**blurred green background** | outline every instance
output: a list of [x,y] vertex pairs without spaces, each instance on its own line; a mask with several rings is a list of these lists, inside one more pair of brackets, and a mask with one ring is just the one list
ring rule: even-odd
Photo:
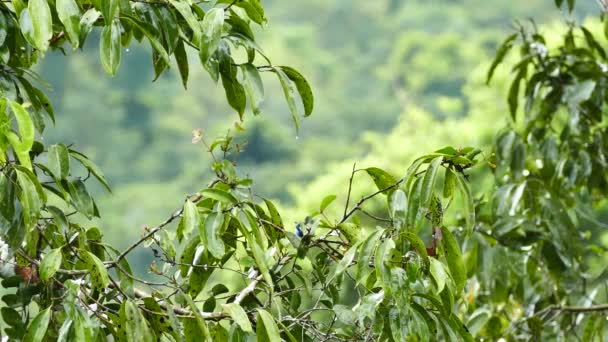
[[[472,0],[334,0],[265,0],[269,26],[259,33],[261,44],[275,65],[290,65],[301,71],[309,80],[315,92],[316,107],[313,115],[305,121],[297,137],[279,85],[274,77],[265,77],[266,99],[261,117],[247,116],[238,137],[248,141],[245,151],[237,157],[239,172],[253,178],[257,194],[278,200],[285,213],[285,222],[291,223],[315,209],[325,195],[336,194],[342,206],[353,162],[359,167],[378,166],[401,176],[415,156],[447,145],[487,147],[494,135],[507,122],[505,94],[509,75],[505,67],[499,70],[491,87],[484,85],[485,74],[497,46],[513,28],[514,21],[532,18],[544,28],[563,21],[564,15],[558,11],[551,0],[478,1]],[[65,58],[58,52],[50,53],[39,67],[40,74],[52,84],[51,98],[57,113],[57,126],[48,129],[47,143],[62,141],[73,144],[101,166],[114,189],[111,195],[99,187],[95,190],[103,219],[95,223],[116,247],[124,247],[141,234],[143,225],[156,225],[180,206],[185,195],[201,189],[210,179],[210,157],[202,144],[191,144],[192,130],[200,128],[208,141],[220,136],[239,119],[226,103],[222,87],[212,82],[192,50],[189,88],[183,89],[176,67],[154,82],[149,46],[135,46],[124,51],[118,76],[113,79],[106,76],[99,61],[96,36],[91,36],[82,51],[65,51],[71,57]],[[598,10],[593,0],[578,4],[578,19]],[[354,191],[355,198],[374,187],[362,177],[362,183]],[[132,263],[144,262],[150,252],[140,252]]]

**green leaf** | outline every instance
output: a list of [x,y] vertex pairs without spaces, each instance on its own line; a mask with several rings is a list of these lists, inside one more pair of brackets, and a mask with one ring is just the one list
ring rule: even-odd
[[44,339],[50,321],[51,315],[51,307],[39,312],[30,323],[26,329],[26,333],[22,341],[25,342],[40,342]]
[[275,321],[271,315],[266,311],[262,309],[258,309],[256,333],[258,340],[259,341],[280,342],[281,340],[278,327]]
[[198,20],[195,16],[188,2],[175,0],[168,0],[171,4],[181,15],[186,21],[193,32],[193,40],[195,45],[198,45],[201,41],[202,37],[201,26]]
[[507,37],[499,47],[497,50],[496,55],[488,72],[486,80],[486,84],[489,84],[496,68],[504,59],[506,55],[513,46],[513,42],[518,37],[516,33]]
[[248,17],[255,22],[260,25],[266,22],[266,20],[263,7],[261,5],[258,0],[254,0],[250,1],[238,1],[235,5],[244,9]]
[[425,268],[428,269],[430,265],[430,261],[427,253],[425,244],[420,238],[420,237],[411,231],[405,231],[400,233],[403,238],[409,242],[412,247],[417,251],[421,258],[423,262]]
[[356,242],[358,243],[353,244],[349,249],[344,255],[341,260],[337,263],[334,274],[332,275],[331,279],[333,279],[337,277],[343,273],[346,269],[350,267],[355,257],[358,247],[359,249],[360,242]]
[[174,54],[178,67],[178,68],[184,89],[187,89],[187,85],[189,74],[189,66],[187,54],[182,40],[179,40],[175,49]]
[[92,253],[88,251],[84,250],[80,255],[89,271],[92,286],[96,289],[100,291],[104,289],[108,286],[109,282],[109,276],[106,268],[102,261],[96,256]]
[[314,98],[311,87],[306,79],[296,70],[290,67],[286,66],[279,66],[282,70],[287,76],[296,86],[301,98],[304,110],[304,116],[307,117],[312,113],[314,105]]
[[466,237],[470,236],[473,231],[475,220],[475,208],[473,198],[470,189],[462,175],[456,173],[456,183],[462,195],[464,201],[463,206],[466,225],[465,227]]
[[182,241],[184,238],[188,238],[193,230],[199,226],[200,218],[198,210],[195,204],[189,199],[187,199],[183,207],[182,213],[182,217],[179,224],[177,228],[177,233],[178,241]]
[[90,8],[83,14],[80,20],[80,29],[79,46],[82,47],[88,35],[91,31],[93,26],[97,21],[101,15],[101,12],[100,12],[94,8]]
[[229,55],[228,46],[224,43],[220,48],[221,52],[220,54],[221,58],[219,68],[220,76],[221,74],[222,83],[229,105],[239,113],[239,116],[242,120],[246,107],[246,95],[244,87],[237,79],[237,69],[233,64],[235,63]]
[[380,238],[385,231],[381,229],[376,231],[371,234],[361,243],[357,263],[356,272],[356,276],[357,284],[363,282],[367,276],[371,273],[370,261],[373,254],[374,254],[374,250]]
[[201,61],[205,64],[218,48],[223,30],[224,19],[225,13],[223,8],[213,8],[206,13],[201,25],[203,35],[200,47],[200,51]]
[[467,273],[466,268],[459,244],[458,243],[452,234],[445,226],[441,226],[442,237],[441,241],[444,251],[447,264],[456,287],[456,293],[460,293],[464,288],[467,278]]
[[435,189],[435,184],[439,167],[440,167],[444,157],[438,157],[433,159],[425,173],[422,183],[421,187],[421,201],[420,205],[423,207],[425,212],[430,210],[431,201],[433,200]]
[[200,236],[201,240],[210,253],[217,259],[221,259],[225,253],[225,246],[220,236],[220,231],[224,223],[224,216],[221,212],[217,213],[213,212],[208,215],[205,220],[204,225],[199,227]]
[[104,20],[106,26],[110,26],[115,18],[116,17],[118,16],[119,12],[119,0],[101,0],[101,7],[102,13]]
[[21,191],[19,197],[23,210],[23,214],[25,219],[25,223],[28,228],[37,221],[39,212],[46,202],[46,196],[42,189],[42,188],[36,177],[28,170],[22,167],[17,168],[17,178]]
[[234,205],[238,203],[238,199],[231,194],[225,191],[217,189],[205,189],[200,192],[200,193],[205,197],[214,199],[223,203],[230,204]]
[[49,48],[49,41],[52,37],[53,33],[51,12],[47,0],[30,0],[28,3],[28,9],[32,24],[34,43],[35,47],[44,52]]
[[264,99],[264,89],[260,74],[257,68],[252,64],[248,63],[241,66],[242,73],[244,77],[244,87],[250,102],[251,107],[254,115],[260,114],[260,107]]
[[340,232],[343,233],[349,243],[355,243],[359,241],[361,237],[361,228],[356,224],[348,222],[343,222],[345,223],[340,223],[337,227]]
[[[379,168],[372,167],[365,169],[365,170],[372,179],[377,186],[378,190],[382,190],[394,185],[397,183],[397,180],[391,175],[387,172]],[[387,190],[382,193],[387,195],[391,190]]]
[[52,173],[57,177],[61,179],[65,179],[69,176],[70,170],[70,164],[68,148],[63,144],[58,144],[48,147],[48,166]]
[[61,265],[62,259],[62,255],[61,248],[51,249],[51,251],[45,255],[40,264],[39,271],[41,280],[46,283],[59,269]]
[[322,212],[337,198],[336,195],[327,195],[322,201],[320,207],[320,212]]
[[84,155],[80,153],[73,150],[69,150],[71,157],[79,161],[87,170],[91,172],[96,179],[110,192],[111,192],[110,186],[107,182],[103,173],[100,168]]
[[406,219],[406,223],[407,229],[416,229],[424,211],[421,208],[422,178],[416,178],[414,183],[409,194],[408,206]]
[[100,45],[100,56],[102,65],[104,69],[109,75],[114,76],[120,64],[121,56],[121,42],[120,25],[119,21],[114,21],[109,25],[104,27],[101,34]]
[[95,215],[95,205],[92,197],[88,191],[83,181],[78,179],[73,181],[68,181],[68,186],[69,192],[73,202],[74,207],[81,213],[90,219]]
[[120,317],[121,323],[124,327],[125,334],[128,341],[140,341],[151,342],[156,340],[153,336],[152,332],[141,312],[138,305],[127,299],[122,305],[120,309]]
[[509,90],[508,97],[508,102],[509,108],[511,115],[512,120],[515,121],[516,119],[519,95],[519,87],[522,80],[525,76],[527,69],[524,67],[519,70],[513,81]]
[[8,103],[12,110],[16,120],[18,127],[20,138],[19,140],[11,131],[7,132],[7,137],[14,149],[21,164],[22,165],[31,171],[32,169],[29,153],[34,143],[35,127],[28,113],[19,103],[9,100]]
[[288,76],[279,68],[273,68],[274,71],[279,79],[286,100],[293,119],[296,130],[296,132],[299,132],[300,122],[300,116],[298,108],[295,101],[295,92],[293,87],[293,83],[289,80]]
[[446,285],[446,282],[449,276],[446,272],[442,263],[434,258],[429,258],[430,262],[430,272],[437,288],[436,293],[441,293]]
[[231,303],[227,304],[222,305],[223,308],[239,326],[244,332],[253,332],[253,330],[250,322],[245,311],[239,304],[235,303]]
[[443,197],[446,198],[450,198],[453,196],[455,185],[455,175],[451,168],[446,168],[445,171],[444,181],[443,192]]
[[62,233],[67,231],[69,227],[69,223],[67,218],[63,211],[58,208],[50,205],[45,208],[53,217],[53,220],[55,224],[59,229]]
[[136,26],[148,39],[151,45],[160,58],[168,65],[170,64],[170,58],[168,53],[162,44],[159,39],[160,37],[155,27],[148,23],[137,20],[135,17],[124,14],[122,16],[126,18]]
[[64,26],[66,32],[69,40],[74,49],[79,48],[80,41],[81,25],[80,27],[81,12],[75,0],[56,0],[56,8],[59,19]]
[[268,209],[271,219],[272,223],[280,227],[283,227],[283,222],[279,212],[274,204],[269,200],[264,198],[265,199],[263,199]]

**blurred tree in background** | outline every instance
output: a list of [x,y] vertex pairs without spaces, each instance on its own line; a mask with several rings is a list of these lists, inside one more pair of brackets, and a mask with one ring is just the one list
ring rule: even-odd
[[[606,214],[608,135],[605,118],[608,89],[607,69],[608,3],[575,5],[575,1],[481,4],[471,1],[302,2],[300,12],[281,2],[269,0],[266,11],[258,0],[179,1],[75,0],[14,0],[0,4],[0,200],[0,264],[3,334],[15,340],[223,341],[376,340],[604,340],[606,302]],[[92,179],[102,188],[117,189],[97,205]],[[270,30],[256,43],[261,28],[273,17],[285,30]],[[45,96],[45,81],[30,69],[35,68],[55,86],[52,102]],[[299,72],[285,64],[303,68],[316,92]],[[170,214],[168,204],[183,202]],[[534,17],[512,23],[512,17]],[[116,78],[100,77],[102,71]]]

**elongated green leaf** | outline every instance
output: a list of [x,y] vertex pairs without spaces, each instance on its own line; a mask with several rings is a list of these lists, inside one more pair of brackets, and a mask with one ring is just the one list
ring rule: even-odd
[[474,342],[475,340],[466,327],[463,322],[459,319],[457,315],[452,315],[448,318],[448,322],[451,328],[459,334],[462,339],[462,341],[469,342]]
[[234,204],[238,203],[238,199],[228,192],[222,190],[216,189],[205,189],[200,192],[204,197],[205,197],[214,199],[223,203],[230,204]]
[[28,170],[22,167],[17,169],[17,178],[21,191],[19,195],[19,199],[22,207],[24,220],[27,228],[28,228],[34,224],[38,218],[38,214],[46,201],[46,197],[36,177]]
[[236,3],[235,5],[242,8],[246,11],[248,17],[252,20],[258,24],[263,24],[266,20],[263,7],[261,5],[258,0],[251,1],[241,1]]
[[88,35],[91,31],[93,26],[97,21],[101,15],[101,12],[100,12],[94,8],[90,8],[83,14],[80,20],[80,27],[79,46],[82,47]]
[[322,212],[337,198],[336,195],[327,195],[322,201],[320,205],[320,212]]
[[58,177],[61,179],[65,179],[69,176],[70,170],[70,166],[69,153],[67,147],[63,144],[57,144],[49,147],[48,150],[48,166],[54,176]]
[[518,105],[519,95],[519,90],[520,84],[526,73],[526,68],[521,68],[515,77],[513,81],[509,90],[508,99],[509,110],[510,110],[512,120],[516,122],[516,117]]
[[406,223],[407,229],[414,229],[418,228],[418,224],[423,212],[421,208],[421,199],[422,183],[422,178],[417,178],[414,182],[408,197],[408,206],[406,219]]
[[80,255],[84,261],[88,270],[90,271],[89,273],[93,287],[99,290],[103,290],[108,286],[109,280],[109,276],[106,268],[102,261],[96,256],[92,253],[88,251],[83,251]]
[[253,332],[251,324],[244,309],[238,304],[234,303],[230,303],[228,304],[223,304],[222,306],[223,308],[239,326],[244,332]]
[[78,48],[80,43],[80,36],[81,28],[80,24],[81,12],[75,0],[56,0],[56,8],[58,16],[62,24],[63,24],[69,40],[74,49]]
[[126,336],[125,336],[128,341],[138,341],[151,342],[156,340],[153,336],[153,334],[139,307],[130,300],[126,300],[122,305],[120,311],[120,316],[121,324],[123,325]]
[[10,100],[8,102],[14,114],[18,127],[20,138],[19,140],[11,131],[7,132],[7,137],[14,149],[21,164],[28,169],[32,170],[29,154],[34,142],[35,128],[28,112],[18,103]]
[[45,210],[49,212],[53,217],[55,225],[57,226],[62,233],[67,231],[69,227],[69,223],[67,218],[63,211],[58,208],[54,206],[45,206]]
[[395,247],[395,242],[391,239],[385,239],[379,246],[376,251],[375,256],[374,262],[376,274],[378,280],[385,292],[385,296],[391,296],[392,291],[391,282],[391,271],[389,266],[392,252]]
[[361,242],[357,242],[349,248],[349,249],[344,255],[341,260],[337,263],[334,274],[332,275],[331,279],[333,279],[337,277],[343,273],[349,267],[350,267],[356,255],[356,253],[358,249]]
[[433,198],[435,190],[435,184],[437,176],[438,171],[443,159],[442,157],[438,157],[433,159],[425,173],[422,183],[421,194],[421,201],[420,205],[423,207],[425,212],[430,210],[431,202]]
[[181,15],[186,21],[193,32],[193,40],[196,45],[200,44],[202,37],[201,25],[196,17],[193,12],[188,2],[176,0],[168,0],[171,4]]
[[120,64],[121,56],[121,45],[120,24],[118,21],[114,21],[109,25],[104,27],[101,34],[100,45],[100,56],[102,65],[107,73],[112,76],[114,76]]
[[42,260],[40,264],[39,271],[40,277],[43,282],[47,282],[57,271],[61,267],[62,257],[61,248],[56,248],[47,253]]
[[222,82],[229,105],[237,111],[242,120],[246,107],[246,94],[243,86],[237,78],[237,68],[232,64],[235,64],[229,54],[228,47],[224,42],[220,47],[220,58],[219,71],[221,76]]
[[30,323],[27,328],[26,333],[22,341],[25,342],[39,342],[43,341],[47,331],[51,316],[51,307],[39,312]]
[[384,230],[378,230],[368,236],[361,244],[359,249],[359,253],[357,261],[356,278],[358,284],[364,281],[367,276],[372,272],[372,268],[370,266],[370,261],[375,249],[378,242],[380,238],[384,232]]
[[72,181],[68,181],[68,186],[69,192],[73,202],[74,207],[81,213],[90,219],[95,215],[95,205],[92,197],[88,191],[83,181],[79,180]]
[[251,107],[254,115],[260,114],[260,107],[264,99],[264,89],[260,74],[257,68],[252,64],[248,63],[241,66],[242,71],[244,76],[244,87],[250,102]]
[[279,66],[282,70],[287,76],[296,86],[301,98],[304,110],[304,115],[305,117],[309,116],[312,112],[314,107],[314,98],[311,87],[306,79],[296,70],[290,67],[286,66]]
[[225,13],[222,8],[213,8],[206,13],[201,25],[203,35],[200,47],[200,51],[201,61],[205,64],[213,54],[214,54],[218,47],[222,36]]
[[299,132],[300,122],[300,116],[299,111],[297,105],[295,101],[295,92],[293,84],[284,72],[279,68],[273,68],[278,77],[286,100],[293,119],[296,130],[296,132]]
[[198,210],[195,204],[188,198],[183,206],[182,217],[179,224],[177,228],[177,236],[180,243],[184,238],[188,238],[193,230],[199,226],[200,218]]
[[87,170],[91,172],[96,179],[110,192],[111,192],[110,186],[107,182],[103,173],[100,168],[84,155],[75,151],[69,150],[71,157],[79,161]]
[[466,228],[465,226],[466,237],[470,236],[473,231],[475,220],[475,210],[473,198],[469,187],[461,174],[456,174],[456,183],[462,195],[464,203],[463,207],[465,216]]
[[155,28],[151,25],[149,23],[137,20],[135,17],[124,14],[121,15],[126,18],[138,28],[148,39],[151,45],[154,49],[160,58],[168,65],[170,64],[170,58],[168,53],[162,44],[160,40],[160,35]]
[[217,213],[213,212],[208,215],[205,220],[204,225],[200,226],[200,236],[201,240],[205,246],[208,250],[215,258],[220,259],[224,256],[225,252],[225,246],[220,236],[220,230],[224,223],[224,216],[221,212]]
[[[365,170],[372,179],[377,186],[378,190],[382,190],[394,185],[397,183],[397,180],[391,175],[387,172],[381,169],[375,167],[371,167],[366,169]],[[391,190],[387,190],[382,193],[387,194]]]
[[444,250],[446,262],[447,262],[449,270],[456,287],[456,293],[459,294],[464,288],[467,278],[467,273],[465,264],[460,247],[457,241],[451,233],[445,226],[441,226],[442,238],[441,242]]
[[430,262],[430,272],[437,288],[436,293],[440,294],[443,290],[449,277],[445,270],[444,266],[441,262],[434,258],[429,258]]
[[417,251],[421,258],[423,262],[426,269],[428,269],[430,265],[430,261],[426,250],[426,246],[419,236],[414,233],[410,231],[405,231],[401,233],[402,237],[409,242],[412,247]]
[[52,25],[52,18],[50,9],[47,0],[30,0],[28,3],[28,10],[31,18],[34,36],[33,37],[36,48],[42,51],[46,51],[49,46],[49,41],[52,37],[53,32]]
[[178,67],[178,68],[184,89],[187,89],[187,86],[189,74],[189,66],[187,54],[184,45],[183,41],[179,40],[175,49],[174,54]]
[[455,185],[455,175],[453,171],[449,168],[445,168],[445,173],[443,191],[443,197],[446,198],[450,198],[453,196]]
[[489,68],[486,80],[486,84],[489,84],[493,76],[495,70],[498,65],[502,62],[509,51],[512,48],[514,40],[517,38],[517,34],[512,34],[506,38],[497,50],[495,59],[492,63],[491,67]]
[[258,309],[256,333],[259,341],[280,342],[281,340],[278,327],[275,321],[271,315],[266,311],[262,309]]
[[283,227],[283,222],[279,212],[274,204],[269,200],[265,198],[263,199],[268,209],[271,219],[272,223],[280,227]]
[[119,0],[101,0],[101,5],[102,13],[104,20],[106,26],[110,26],[116,16],[118,16],[119,12]]

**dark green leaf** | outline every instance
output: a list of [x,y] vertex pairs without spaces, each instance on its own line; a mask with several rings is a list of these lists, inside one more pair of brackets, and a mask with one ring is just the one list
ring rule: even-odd
[[300,116],[299,111],[297,105],[295,101],[295,93],[294,89],[293,84],[285,73],[279,68],[273,68],[274,71],[279,79],[286,100],[293,119],[296,130],[296,132],[299,132],[300,122]]
[[177,44],[176,48],[174,52],[175,57],[184,89],[186,89],[189,75],[189,66],[187,54],[184,45],[183,41],[180,40]]
[[302,101],[304,110],[304,116],[307,117],[312,113],[314,105],[314,98],[311,87],[306,79],[296,70],[290,67],[286,66],[279,66],[282,70],[293,83],[295,84]]
[[244,332],[253,332],[251,324],[248,318],[246,313],[240,305],[235,303],[231,303],[227,304],[222,305],[223,308],[239,326]]
[[278,327],[275,321],[271,315],[266,311],[262,309],[258,309],[256,333],[258,340],[259,341],[278,342],[282,341],[279,332]]
[[258,115],[260,112],[260,107],[263,101],[264,97],[264,89],[260,74],[258,70],[253,64],[248,63],[241,66],[241,69],[244,76],[244,86],[254,115]]
[[46,309],[39,312],[30,323],[27,328],[25,336],[23,338],[23,342],[41,342],[45,337],[50,320],[51,316],[51,309],[50,307]]
[[110,192],[111,192],[110,186],[105,179],[104,175],[100,168],[84,155],[76,151],[70,150],[71,157],[79,161],[87,170],[91,172],[100,183]]
[[60,268],[62,260],[62,255],[61,248],[57,248],[50,251],[45,255],[40,264],[39,271],[41,280],[46,283],[57,271]]
[[73,202],[74,207],[81,213],[90,219],[95,215],[95,207],[94,202],[92,197],[88,191],[83,181],[79,180],[75,180],[73,181],[68,181],[68,186],[69,192]]
[[200,48],[201,61],[205,64],[218,48],[222,34],[225,14],[223,8],[213,8],[206,13],[201,25],[203,35]]
[[80,34],[81,30],[80,23],[81,13],[79,8],[75,0],[56,0],[56,8],[58,16],[60,20],[64,26],[66,32],[69,40],[74,49],[78,48],[80,43]]
[[61,179],[65,179],[69,176],[70,170],[70,166],[69,153],[67,147],[63,144],[57,144],[49,147],[48,150],[48,166],[51,171],[53,175]]
[[187,199],[183,207],[182,216],[181,220],[177,228],[177,236],[180,243],[184,238],[188,238],[193,230],[199,226],[200,218],[198,210],[195,204],[189,199]]
[[118,21],[114,21],[109,25],[104,27],[101,34],[100,45],[100,56],[102,65],[107,73],[112,76],[114,76],[120,64],[121,56],[121,33],[120,24]]
[[512,34],[506,38],[497,50],[496,55],[488,72],[486,80],[486,85],[490,82],[496,68],[504,59],[506,55],[512,47],[514,41],[517,37],[517,34]]

